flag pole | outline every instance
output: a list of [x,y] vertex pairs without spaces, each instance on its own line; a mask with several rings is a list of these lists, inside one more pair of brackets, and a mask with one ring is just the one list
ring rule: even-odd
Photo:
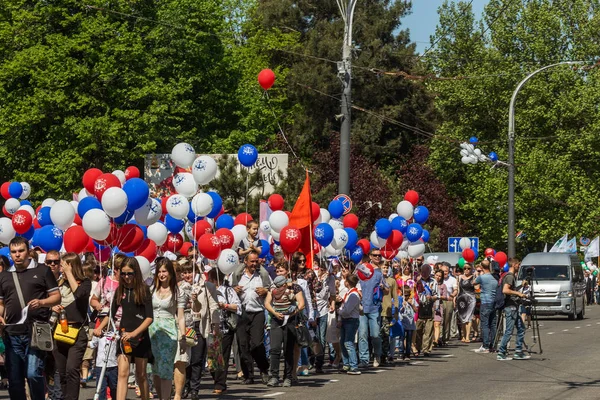
[[[311,264],[314,271],[314,264],[313,266],[314,258],[314,252],[313,231],[313,225],[312,204],[312,194],[311,192],[310,201],[310,221],[309,225],[310,233],[310,250]],[[307,169],[306,168],[306,179],[308,180],[309,184],[309,189],[310,187],[309,173]]]

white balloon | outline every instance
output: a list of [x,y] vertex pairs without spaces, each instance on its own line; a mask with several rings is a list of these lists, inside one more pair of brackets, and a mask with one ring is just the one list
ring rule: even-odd
[[331,217],[331,216],[328,210],[324,208],[321,208],[319,217],[317,219],[314,224],[317,225],[321,223],[327,223],[330,221]]
[[328,222],[328,223],[334,230],[334,231],[338,229],[343,229],[344,227],[343,223],[341,220],[333,218],[331,218]]
[[408,239],[404,238],[402,243],[399,249],[402,251],[408,250],[406,249],[408,248],[410,241],[409,243]]
[[135,256],[135,258],[138,262],[143,279],[145,280],[151,277],[151,266],[149,260],[142,256]]
[[5,217],[0,217],[0,242],[4,244],[8,245],[11,240],[17,235],[12,225],[12,220]]
[[184,230],[185,234],[190,241],[192,240],[196,240],[194,239],[193,230],[193,224],[189,224],[191,223],[189,221],[185,223]]
[[148,198],[145,204],[134,212],[135,219],[140,225],[147,226],[151,225],[155,223],[159,220],[162,215],[162,207],[158,200],[153,198]]
[[285,212],[280,210],[276,211],[274,211],[269,218],[268,222],[269,222],[272,231],[280,232],[283,228],[289,224],[289,218]]
[[80,190],[78,194],[78,201],[80,201],[84,198],[89,197],[90,195],[85,188],[84,188]]
[[48,198],[43,201],[41,206],[44,207],[51,207],[55,202],[56,204],[56,200],[51,198]]
[[398,214],[396,213],[392,213],[388,218],[389,221],[391,222],[394,218],[398,216]]
[[406,259],[410,258],[409,257],[408,252],[403,250],[398,252],[395,258],[399,260]]
[[168,230],[164,224],[160,222],[156,222],[148,226],[147,237],[155,242],[158,246],[162,246],[166,242],[168,234]]
[[238,266],[239,262],[239,256],[235,250],[231,249],[223,249],[220,254],[217,260],[217,265],[220,270],[225,274],[229,274],[234,271],[235,271]]
[[101,203],[103,208],[107,215],[113,218],[117,218],[125,212],[127,208],[127,204],[128,200],[127,195],[123,189],[119,187],[109,187],[104,193],[102,197]]
[[466,148],[465,148],[470,154],[474,153],[475,148],[473,144],[466,144]]
[[175,145],[171,153],[171,158],[176,165],[182,168],[187,168],[191,166],[194,161],[196,154],[194,148],[190,144],[186,143],[180,143]]
[[399,202],[397,206],[397,214],[407,220],[411,219],[413,215],[414,209],[413,204],[406,200],[402,200],[404,201]]
[[275,241],[279,242],[280,238],[280,232],[279,232],[272,230],[271,231],[271,236]]
[[188,172],[183,172],[181,173],[177,173],[173,178],[172,182],[175,189],[178,193],[186,197],[191,197],[195,195],[198,189],[196,182],[192,174]]
[[373,245],[374,246],[378,248],[383,248],[385,245],[387,241],[386,239],[381,239],[383,238],[378,237],[376,231],[372,231],[370,235],[370,241]]
[[214,227],[215,223],[213,218],[205,218],[205,221],[209,223],[214,230]]
[[341,255],[342,251],[342,249],[338,249],[334,248],[331,244],[325,248],[326,252],[329,256],[337,256]]
[[70,203],[73,207],[76,214],[77,212],[79,202],[74,200],[70,201]]
[[35,211],[32,206],[28,205],[23,205],[19,207],[17,211],[21,210],[25,210],[29,212],[31,214],[32,218],[35,218],[36,216]]
[[460,239],[459,244],[459,245],[462,251],[463,250],[471,248],[471,242],[469,238],[468,237],[464,237]]
[[474,149],[474,153],[477,157],[481,156],[482,153],[480,149],[479,148],[475,148],[477,149]]
[[172,217],[176,219],[183,219],[188,216],[190,206],[187,198],[182,195],[177,194],[172,196],[168,198],[167,202],[166,207],[168,214]]
[[205,193],[197,193],[193,198],[191,204],[193,213],[199,216],[206,217],[212,210],[214,206],[214,200],[209,194]]
[[423,242],[419,241],[419,242],[410,243],[407,251],[409,256],[414,258],[415,257],[419,257],[424,254],[425,250],[425,245]]
[[263,221],[260,225],[260,230],[266,234],[269,235],[271,231],[271,227],[268,221]]
[[192,167],[192,174],[197,184],[201,185],[205,185],[211,182],[215,177],[217,173],[218,169],[217,163],[212,157],[208,156],[200,156],[194,160]]
[[246,229],[246,225],[239,224],[234,226],[231,230],[234,236],[234,242],[233,249],[237,249],[238,248],[240,243],[248,234]]
[[461,158],[461,162],[464,164],[470,164],[471,162],[471,158],[468,156],[464,156]]
[[21,185],[23,189],[23,191],[20,197],[19,198],[23,200],[28,198],[31,193],[31,186],[26,182],[21,182]]
[[126,179],[125,173],[121,170],[116,170],[111,173],[114,175],[118,178],[121,184],[121,186],[125,183]]
[[471,164],[477,164],[478,160],[478,157],[475,155],[470,155],[469,157]]
[[463,157],[468,157],[469,154],[467,150],[463,149],[460,151],[460,155]]
[[105,240],[109,236],[111,227],[110,223],[110,219],[104,211],[100,209],[92,209],[86,212],[82,220],[82,226],[87,234],[91,237],[96,240]]
[[71,203],[65,200],[59,200],[51,206],[50,213],[50,217],[53,224],[59,228],[64,231],[71,226],[74,220],[75,216],[75,211]]
[[334,248],[339,250],[342,249],[347,244],[348,240],[348,235],[346,231],[342,228],[339,228],[334,230],[334,237],[330,245]]
[[13,214],[17,212],[21,205],[19,200],[15,198],[10,198],[6,200],[5,204],[5,208],[8,213],[12,215]]

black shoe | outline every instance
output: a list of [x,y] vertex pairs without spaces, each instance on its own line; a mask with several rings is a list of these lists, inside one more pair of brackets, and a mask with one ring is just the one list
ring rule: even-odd
[[252,378],[244,378],[241,383],[246,385],[250,385],[254,384],[254,379]]
[[[193,400],[199,400],[200,398],[198,392],[192,391],[190,391],[190,399]],[[111,394],[112,396],[112,393]]]

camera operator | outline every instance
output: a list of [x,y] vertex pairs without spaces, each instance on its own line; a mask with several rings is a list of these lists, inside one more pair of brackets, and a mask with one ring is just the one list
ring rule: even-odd
[[[505,331],[498,349],[497,360],[501,361],[506,360],[523,360],[531,358],[525,354],[522,349],[524,344],[525,326],[519,314],[519,300],[526,297],[527,295],[517,290],[516,283],[516,275],[520,267],[520,260],[517,258],[511,258],[509,261],[509,271],[502,279],[502,292],[504,295],[504,307],[503,311],[505,320]],[[515,325],[517,329],[517,338],[515,348],[515,352],[512,358],[507,355],[507,345],[511,338]]]

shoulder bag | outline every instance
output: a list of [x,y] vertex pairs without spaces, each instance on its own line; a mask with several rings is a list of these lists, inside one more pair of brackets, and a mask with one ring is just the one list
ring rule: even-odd
[[[238,314],[230,311],[226,311],[227,315],[225,322],[226,325],[229,332],[235,332],[237,328],[239,318]],[[225,286],[225,296],[227,304],[229,304],[229,299],[228,294],[230,286]]]
[[[54,350],[54,344],[52,336],[52,326],[47,322],[33,321],[31,335],[30,347],[38,350],[50,352]],[[25,304],[19,280],[16,272],[13,272],[12,274],[21,307],[25,309]]]

